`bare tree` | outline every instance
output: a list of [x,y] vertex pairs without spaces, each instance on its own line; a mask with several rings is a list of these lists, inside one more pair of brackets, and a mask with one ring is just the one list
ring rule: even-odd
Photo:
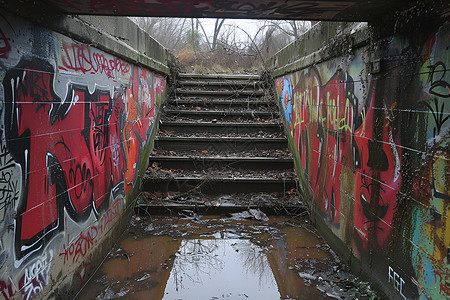
[[182,18],[167,18],[159,17],[155,18],[147,17],[132,17],[131,19],[141,28],[145,31],[164,46],[169,49],[173,51],[178,49],[183,46],[182,44],[187,41],[187,32],[189,29],[188,19]]
[[214,29],[212,45],[212,49],[213,51],[216,50],[217,46],[217,42],[219,35],[219,33],[224,23],[225,19],[216,19]]
[[[228,19],[215,19],[213,23],[198,19],[131,17],[136,23],[164,46],[175,53],[180,60],[187,66],[194,68],[198,66],[202,68],[229,68],[244,69],[259,68],[269,58],[282,48],[296,39],[301,38],[302,34],[310,28],[312,22],[306,21],[292,21],[270,20],[250,22],[246,20],[246,26],[242,26],[241,22],[237,23]],[[205,41],[207,48],[201,46]],[[213,29],[212,34],[207,34]]]
[[310,21],[303,21],[289,20],[287,21],[271,21],[270,24],[280,31],[283,32],[294,40],[297,39],[312,26]]
[[266,60],[284,47],[295,40],[300,38],[311,26],[311,21],[297,21],[291,20],[287,21],[271,20],[269,21],[264,21],[254,39],[258,49]]

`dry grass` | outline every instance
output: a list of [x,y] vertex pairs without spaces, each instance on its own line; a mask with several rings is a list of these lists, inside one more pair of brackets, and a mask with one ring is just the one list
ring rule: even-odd
[[248,73],[257,71],[261,69],[261,62],[256,56],[242,55],[234,53],[228,53],[222,49],[217,50],[213,52],[203,52],[195,51],[190,48],[186,48],[179,51],[176,55],[180,62],[185,66],[188,71],[192,72],[205,74],[208,73]]
[[185,66],[187,67],[193,65],[195,61],[196,57],[194,50],[190,48],[184,48],[178,52],[176,56],[181,63]]

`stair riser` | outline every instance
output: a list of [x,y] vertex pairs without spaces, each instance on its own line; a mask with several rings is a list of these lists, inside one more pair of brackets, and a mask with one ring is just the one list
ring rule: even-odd
[[176,117],[184,119],[201,120],[205,120],[210,121],[214,119],[221,121],[236,120],[240,119],[243,120],[253,120],[257,118],[265,120],[277,119],[280,115],[276,112],[272,113],[262,112],[253,112],[253,114],[248,112],[222,112],[200,111],[185,111],[179,110],[177,111],[166,111],[168,117]]
[[305,213],[305,208],[300,206],[283,206],[282,209],[279,207],[260,207],[255,205],[237,206],[232,206],[222,205],[218,206],[196,205],[183,205],[178,203],[168,205],[164,204],[160,205],[151,205],[141,204],[135,207],[135,213],[141,216],[148,216],[150,212],[153,215],[168,215],[173,216],[174,213],[185,213],[186,210],[190,210],[203,215],[220,215],[228,213],[228,214],[241,212],[250,209],[259,209],[267,215],[299,215]]
[[164,158],[158,158],[150,157],[149,161],[149,165],[152,165],[155,161],[161,169],[172,169],[195,170],[199,171],[211,168],[224,168],[246,170],[293,170],[294,166],[292,161],[279,160],[269,161],[233,160],[219,160],[183,159],[171,160],[170,157]]
[[254,82],[258,82],[260,77],[258,75],[236,74],[231,75],[229,74],[179,74],[178,78],[177,76],[178,81],[187,81],[185,80],[193,81],[191,80],[203,82],[204,81],[231,81]]
[[[207,194],[218,194],[241,193],[264,192],[276,192],[283,193],[297,187],[294,180],[288,180],[286,181],[273,182],[269,181],[246,182],[232,181],[211,181],[205,184],[195,191]],[[150,180],[145,183],[143,187],[145,191],[153,192],[158,191],[166,193],[169,192],[187,192],[200,185],[203,180],[173,180]]]
[[274,150],[278,149],[283,150],[287,149],[287,141],[269,141],[252,141],[251,139],[247,141],[222,141],[218,140],[212,141],[191,141],[155,140],[155,149],[177,151],[204,150],[220,152],[235,152],[257,150]]
[[235,134],[237,135],[244,134],[242,135],[256,133],[260,132],[268,134],[274,134],[281,133],[282,129],[278,126],[267,126],[263,125],[257,126],[250,126],[246,127],[242,126],[215,126],[211,123],[190,125],[180,124],[181,125],[171,124],[164,124],[164,123],[160,126],[160,130],[173,131],[180,133],[186,133],[197,134],[201,133],[222,134],[226,135]]
[[176,96],[191,97],[217,98],[226,98],[241,99],[245,99],[264,96],[264,92],[252,91],[254,90],[232,91],[210,90],[184,90],[178,89],[174,92]]
[[209,100],[201,101],[184,101],[170,100],[166,103],[171,109],[175,109],[178,107],[190,108],[195,110],[198,107],[203,108],[224,110],[229,109],[247,109],[270,108],[276,111],[276,104],[259,101],[251,101],[253,100],[245,101],[207,101]]
[[182,81],[178,81],[178,87],[183,88],[207,89],[220,89],[222,88],[232,90],[240,90],[244,89],[249,90],[257,90],[261,88],[261,83],[259,82],[237,81],[233,81],[219,82],[216,80],[203,81],[193,80],[184,80]]

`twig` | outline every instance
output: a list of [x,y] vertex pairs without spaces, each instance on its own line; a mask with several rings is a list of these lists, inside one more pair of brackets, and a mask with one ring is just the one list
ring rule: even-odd
[[210,181],[210,177],[208,176],[206,176],[201,183],[197,186],[185,192],[169,198],[166,200],[172,201],[176,200],[180,198],[188,195],[199,189],[203,186],[208,182]]

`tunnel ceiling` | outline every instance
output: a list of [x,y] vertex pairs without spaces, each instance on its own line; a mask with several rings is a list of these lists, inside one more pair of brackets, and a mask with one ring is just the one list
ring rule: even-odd
[[369,21],[391,12],[405,10],[419,5],[423,8],[430,6],[436,7],[436,3],[442,3],[442,0],[413,1],[409,0],[374,0],[370,1],[354,0],[343,1],[335,0],[296,1],[288,0],[250,0],[246,1],[236,0],[223,1],[205,0],[45,0],[31,1],[24,0],[19,1],[36,5],[48,5],[66,14],[117,15],[130,16],[191,17],[236,18],[282,19],[321,20],[348,21]]

